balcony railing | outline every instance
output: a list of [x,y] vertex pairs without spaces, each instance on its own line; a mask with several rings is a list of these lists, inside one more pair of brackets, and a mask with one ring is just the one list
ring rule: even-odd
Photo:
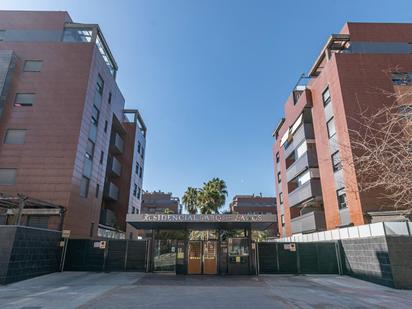
[[306,152],[299,158],[287,169],[286,176],[288,182],[292,180],[294,178],[301,172],[305,170],[305,169],[309,167],[313,167],[317,166],[317,161],[316,152],[314,151],[309,150]]
[[110,152],[114,154],[122,154],[124,149],[124,142],[121,136],[117,133],[113,133],[111,137],[110,146]]
[[302,202],[310,199],[311,198],[317,197],[321,197],[322,193],[320,179],[315,178],[305,183],[301,186],[295,189],[295,190],[288,194],[288,203],[289,207],[292,207]]
[[109,160],[109,164],[110,174],[112,176],[117,177],[121,175],[122,167],[122,166],[119,160],[115,157],[111,157]]
[[292,234],[300,233],[306,233],[320,231],[325,230],[326,228],[324,212],[320,210],[316,210],[311,212],[310,212],[295,218],[291,220]]
[[110,182],[106,185],[104,192],[105,199],[106,198],[110,200],[117,201],[119,197],[119,189],[114,183]]
[[350,224],[351,222],[349,210],[350,209],[346,207],[339,210],[340,222],[340,226],[345,226]]
[[313,123],[303,123],[297,130],[294,134],[293,136],[293,140],[288,144],[288,147],[285,147],[285,157],[287,157],[295,150],[297,146],[299,146],[302,141],[306,139],[314,139]]

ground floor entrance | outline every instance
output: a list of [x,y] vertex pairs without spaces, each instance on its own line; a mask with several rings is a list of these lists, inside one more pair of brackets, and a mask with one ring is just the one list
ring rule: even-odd
[[217,274],[218,267],[217,262],[217,252],[218,242],[211,240],[209,241],[189,241],[188,246],[188,267],[187,274]]
[[[246,230],[224,231],[211,230],[203,231],[194,230],[186,231],[165,231],[159,230],[154,232],[151,248],[148,253],[148,260],[151,261],[149,267],[149,271],[158,272],[169,272],[179,274],[202,275],[231,274],[245,275],[250,274],[256,274],[256,244],[251,240],[250,231]],[[178,237],[184,235],[186,239],[170,239],[173,237]],[[224,237],[228,234],[235,234],[234,237]],[[170,238],[161,239],[166,236]]]
[[146,272],[166,272],[179,274],[200,275],[254,275],[258,274],[257,256],[256,233],[264,233],[273,234],[276,223],[276,215],[208,214],[128,214],[127,222],[137,229],[142,230],[149,244],[146,259],[147,263]]

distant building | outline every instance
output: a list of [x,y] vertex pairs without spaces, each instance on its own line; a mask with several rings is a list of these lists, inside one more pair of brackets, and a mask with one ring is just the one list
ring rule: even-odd
[[[125,110],[125,100],[116,82],[117,65],[99,26],[74,22],[67,12],[0,11],[0,137],[0,192],[12,197],[19,193],[29,197],[31,201],[43,200],[37,206],[50,204],[62,206],[65,212],[63,229],[71,230],[71,237],[107,237],[124,238],[126,213],[139,213],[140,208],[146,134],[146,127],[138,110]],[[31,216],[21,222],[35,222],[36,226],[55,229],[57,220],[48,220],[43,213],[35,209],[23,212],[23,216]],[[14,223],[13,217],[6,220]]]
[[230,204],[230,209],[232,213],[247,214],[276,214],[277,209],[276,208],[276,197],[264,197],[260,195],[235,195],[233,200]]
[[172,197],[172,193],[166,193],[159,191],[152,192],[143,192],[143,196],[141,209],[141,213],[152,213],[150,214],[157,213],[155,214],[164,213],[172,213],[176,214],[181,212],[180,204],[180,200],[176,197]]

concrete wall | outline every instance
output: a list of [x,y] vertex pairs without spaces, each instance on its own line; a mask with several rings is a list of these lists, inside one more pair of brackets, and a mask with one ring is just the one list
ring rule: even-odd
[[346,269],[346,273],[357,278],[373,282],[384,285],[394,287],[394,282],[390,262],[388,248],[385,237],[378,237],[362,238],[341,240],[341,244],[343,251],[343,263]]
[[58,271],[59,267],[61,250],[59,244],[61,232],[20,226],[0,226],[0,284],[6,284],[22,280],[28,279],[33,277]]
[[341,240],[344,265],[346,268],[346,273],[352,276],[365,280],[392,287],[403,289],[412,289],[412,237],[406,236],[382,236],[380,237],[373,237]]
[[392,272],[393,275],[394,285],[397,288],[412,289],[412,237],[404,236],[387,236],[386,238]]

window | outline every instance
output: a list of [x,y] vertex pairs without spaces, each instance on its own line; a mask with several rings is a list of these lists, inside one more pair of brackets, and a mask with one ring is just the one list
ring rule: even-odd
[[105,152],[101,151],[99,163],[102,164],[103,164],[104,157],[104,153]]
[[285,225],[285,221],[283,213],[281,216],[281,223],[283,227]]
[[100,112],[99,112],[98,108],[94,105],[93,104],[92,115],[92,123],[96,126],[98,125],[99,115]]
[[327,123],[328,137],[331,138],[336,134],[336,131],[335,124],[333,116]]
[[299,145],[296,150],[296,157],[295,161],[296,160],[303,156],[307,151],[308,147],[307,146],[307,142],[305,141]]
[[140,199],[141,193],[141,189],[139,186],[137,194],[137,198]]
[[111,74],[115,77],[117,68],[116,68],[113,60],[110,55],[108,48],[101,37],[100,33],[98,31],[96,39],[96,45],[106,64]]
[[37,216],[29,215],[27,221],[27,226],[38,228],[48,229],[48,221],[49,217],[47,216]]
[[402,119],[409,120],[407,119],[412,119],[412,105],[401,105],[398,110],[399,115]]
[[330,87],[327,87],[322,94],[322,98],[323,104],[324,106],[328,105],[331,101],[330,93],[329,88]]
[[276,163],[279,163],[280,159],[280,156],[278,151],[276,154]]
[[137,150],[140,155],[141,152],[141,144],[139,140],[138,143],[138,150]]
[[133,192],[133,196],[137,196],[137,184],[134,184]]
[[40,72],[41,70],[43,61],[41,60],[26,60],[24,63],[23,71],[26,72]]
[[337,190],[337,197],[339,209],[342,209],[347,208],[347,204],[345,188],[340,188],[342,189]]
[[278,183],[281,183],[281,172],[278,172],[277,175]]
[[143,170],[141,166],[140,165],[140,170],[139,177],[142,178],[142,176]]
[[66,42],[91,42],[93,33],[92,28],[65,28],[63,34],[63,41]]
[[3,30],[0,30],[0,41],[4,41],[5,37],[5,32],[7,31]]
[[412,84],[412,74],[410,73],[393,73],[392,76],[392,83],[395,85],[401,86],[410,85]]
[[138,175],[139,171],[139,164],[140,163],[136,162],[135,169],[135,174]]
[[335,172],[341,170],[342,168],[342,163],[340,157],[340,155],[339,151],[334,152],[331,157],[332,159],[333,171]]
[[141,157],[144,158],[144,154],[145,150],[143,146],[142,147]]
[[26,134],[26,130],[24,129],[8,129],[6,132],[5,138],[4,140],[4,144],[24,144],[25,142]]
[[96,193],[95,197],[98,198],[100,189],[100,185],[98,183],[96,186]]
[[15,99],[14,107],[15,106],[19,106],[17,107],[26,106],[32,106],[34,101],[35,94],[33,93],[17,93]]
[[108,101],[109,104],[111,104],[112,98],[112,94],[113,93],[109,92]]
[[95,125],[91,125],[90,130],[89,128],[89,133],[88,138],[93,141],[95,142],[97,137],[97,126]]
[[94,155],[94,149],[95,145],[94,142],[93,142],[89,139],[87,142],[86,148],[86,152],[85,156],[89,159],[92,159]]
[[16,169],[10,168],[0,168],[0,185],[15,185],[16,181]]
[[80,186],[80,196],[86,198],[87,198],[89,189],[89,181],[90,181],[88,177],[82,176]]
[[308,169],[307,171],[301,174],[297,177],[297,183],[298,187],[301,186],[307,182],[311,179],[310,171]]
[[279,200],[280,204],[283,204],[283,192],[279,193]]
[[106,119],[104,127],[104,132],[107,133],[108,126],[108,122]]
[[86,157],[85,162],[84,160],[83,171],[83,175],[87,177],[91,177],[92,169],[92,159]]
[[97,92],[101,95],[103,94],[104,85],[104,81],[100,74],[99,73],[97,80],[96,86],[97,88],[96,87]]

